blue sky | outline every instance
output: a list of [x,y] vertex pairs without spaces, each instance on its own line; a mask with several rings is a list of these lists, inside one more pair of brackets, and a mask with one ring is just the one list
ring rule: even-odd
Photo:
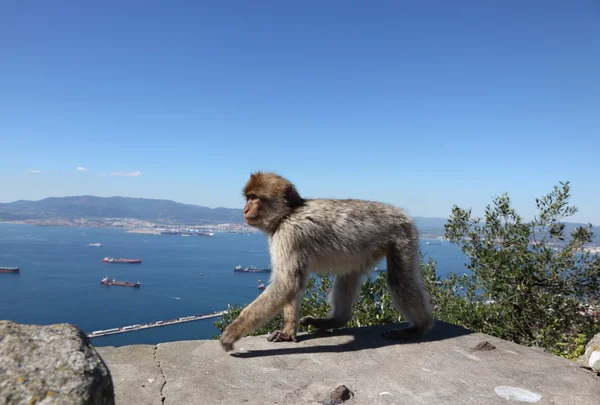
[[572,219],[600,224],[600,161],[600,7],[597,1],[357,1],[254,2],[136,1],[74,1],[28,2],[8,0],[0,2],[0,202],[80,194],[161,198],[210,206],[241,207],[240,191],[251,170],[276,170],[296,183],[302,195],[314,197],[349,197],[381,200],[404,207],[412,215],[447,217],[454,203],[480,213],[492,197],[507,190],[523,215],[533,215],[535,197],[545,194],[559,181],[571,180],[574,202],[581,211]]

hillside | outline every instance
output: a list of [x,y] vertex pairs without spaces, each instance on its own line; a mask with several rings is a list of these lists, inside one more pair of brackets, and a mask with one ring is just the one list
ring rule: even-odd
[[130,218],[160,222],[195,222],[218,223],[242,223],[242,209],[212,208],[197,205],[183,204],[168,200],[120,197],[73,196],[75,197],[54,197],[36,201],[27,201],[23,200],[0,204],[0,220],[48,219],[53,218]]
[[[220,208],[211,208],[203,206],[179,203],[169,200],[121,197],[72,196],[74,197],[53,197],[35,201],[21,200],[10,203],[0,203],[0,220],[52,219],[57,218],[129,218],[161,222],[184,222],[239,223],[243,222],[243,216],[242,209]],[[431,233],[438,233],[443,232],[444,218],[436,218],[414,217],[415,222],[422,232]]]

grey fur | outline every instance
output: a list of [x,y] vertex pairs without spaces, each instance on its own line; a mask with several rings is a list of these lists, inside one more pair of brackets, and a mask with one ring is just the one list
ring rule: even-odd
[[334,287],[329,297],[332,309],[328,318],[305,317],[300,320],[301,324],[314,326],[321,329],[329,329],[344,326],[350,319],[352,306],[356,298],[361,276],[370,273],[383,257],[387,258],[387,283],[395,307],[411,324],[408,328],[393,330],[384,335],[390,338],[410,338],[422,336],[429,331],[433,323],[428,297],[422,285],[419,263],[417,231],[411,220],[401,209],[384,203],[353,199],[340,200],[332,199],[300,199],[292,206],[287,205],[278,188],[294,186],[285,179],[273,173],[258,173],[253,175],[245,189],[246,194],[250,191],[257,195],[263,210],[259,219],[247,223],[262,229],[267,234],[272,265],[271,283],[255,301],[245,308],[237,319],[227,327],[221,338],[221,342],[226,350],[231,350],[235,341],[286,307],[284,313],[285,325],[283,331],[277,331],[270,340],[295,340],[298,319],[295,304],[302,295],[309,273],[315,272],[335,275]]

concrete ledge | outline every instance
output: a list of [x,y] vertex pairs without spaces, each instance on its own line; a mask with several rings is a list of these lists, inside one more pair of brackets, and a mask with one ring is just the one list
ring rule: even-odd
[[115,370],[116,375],[111,374],[115,388],[115,396],[117,404],[161,404],[162,394],[162,389],[165,383],[165,380],[155,356],[158,347],[151,345],[131,345],[118,348],[110,347],[95,348],[103,359],[110,359],[109,370]]
[[[339,330],[329,334],[300,334],[298,343],[270,343],[263,337],[247,337],[238,342],[232,355],[225,353],[217,341],[207,340],[174,342],[150,346],[101,347],[96,349],[108,365],[113,378],[117,404],[179,404],[313,404],[328,400],[331,391],[343,383],[355,394],[346,404],[438,404],[459,405],[523,403],[516,400],[558,405],[598,405],[600,396],[600,380],[573,362],[552,355],[448,324],[439,322],[425,340],[414,342],[389,341],[381,337],[381,331],[390,329],[392,325]],[[478,349],[474,347],[483,342],[492,343]]]

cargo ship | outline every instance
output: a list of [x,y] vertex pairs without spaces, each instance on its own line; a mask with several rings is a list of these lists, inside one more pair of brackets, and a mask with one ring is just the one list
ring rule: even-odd
[[142,259],[125,259],[121,258],[117,259],[109,257],[105,257],[102,261],[104,263],[117,263],[134,264],[138,264],[142,263]]
[[18,267],[0,267],[0,273],[18,273],[20,272],[20,268]]
[[140,288],[141,284],[139,281],[135,283],[130,283],[126,281],[116,281],[115,279],[109,280],[107,276],[101,279],[101,284],[105,285],[109,285],[124,286],[129,287]]
[[234,272],[256,273],[268,273],[272,272],[270,268],[256,268],[253,266],[243,268],[239,265],[234,268]]

